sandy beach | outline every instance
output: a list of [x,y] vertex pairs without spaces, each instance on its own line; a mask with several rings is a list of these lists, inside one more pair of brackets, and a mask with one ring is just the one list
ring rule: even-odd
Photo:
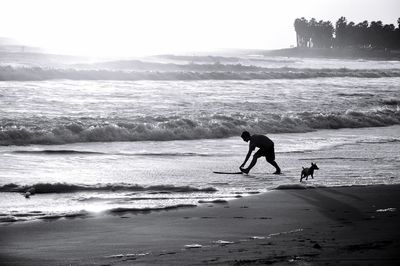
[[295,265],[398,265],[400,260],[399,199],[400,185],[383,186],[294,189],[276,190],[271,192],[238,199],[225,203],[207,203],[195,208],[182,208],[165,211],[146,213],[122,213],[118,215],[104,215],[96,217],[41,221],[1,225],[0,230],[1,239],[0,246],[2,265],[114,265],[149,264],[176,265],[231,264],[241,265],[256,264]]

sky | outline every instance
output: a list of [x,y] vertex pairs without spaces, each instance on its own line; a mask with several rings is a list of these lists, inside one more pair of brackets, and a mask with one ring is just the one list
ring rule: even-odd
[[295,45],[294,19],[302,17],[336,22],[339,17],[344,16],[350,21],[358,22],[380,20],[385,24],[394,23],[397,27],[397,19],[400,15],[400,0],[0,0],[0,36],[15,39],[24,44],[45,48],[48,52],[69,54],[99,56],[137,56],[154,54],[205,51],[225,49],[272,49],[287,48]]

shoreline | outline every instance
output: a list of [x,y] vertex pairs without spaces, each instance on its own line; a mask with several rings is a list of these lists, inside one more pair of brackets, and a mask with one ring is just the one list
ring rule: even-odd
[[[295,190],[318,189],[327,189],[331,188],[335,189],[352,188],[360,188],[374,186],[395,186],[400,184],[391,184],[351,185],[346,185],[330,187],[323,185],[307,184],[305,181],[300,183],[294,183],[282,184],[264,191],[258,191],[250,192],[244,196],[240,194],[230,198],[229,199],[216,197],[215,199],[205,200],[200,199],[195,203],[184,203],[159,207],[146,207],[142,208],[130,207],[116,207],[97,212],[92,212],[84,209],[75,212],[58,214],[42,215],[36,215],[36,212],[29,212],[27,216],[37,216],[33,219],[26,219],[26,218],[19,220],[7,217],[3,218],[0,214],[0,226],[9,226],[25,224],[31,224],[43,222],[53,222],[63,220],[86,219],[106,219],[115,216],[124,216],[125,214],[132,215],[147,215],[155,213],[160,213],[172,211],[178,211],[183,209],[196,208],[203,208],[208,205],[226,205],[233,201],[239,200],[243,198],[252,197],[276,191]],[[18,193],[23,197],[27,193],[19,192],[8,192],[11,193]],[[24,214],[17,214],[17,217],[23,217]],[[31,196],[35,197],[36,193]]]
[[125,213],[120,215],[102,217],[21,223],[0,226],[0,259],[4,265],[30,265],[34,264],[47,265],[83,264],[104,265],[155,264],[171,265],[202,264],[237,264],[242,265],[266,263],[281,265],[292,263],[309,263],[314,264],[331,263],[345,265],[350,262],[360,265],[370,262],[383,262],[387,265],[394,265],[400,262],[400,238],[398,209],[400,211],[400,185],[363,186],[275,190],[265,193],[233,200],[226,203],[210,203],[194,208],[183,208],[146,214]]

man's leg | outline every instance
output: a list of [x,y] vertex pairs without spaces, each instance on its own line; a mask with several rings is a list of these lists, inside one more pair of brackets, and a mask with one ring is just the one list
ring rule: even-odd
[[276,170],[273,174],[281,174],[281,170],[277,163],[275,161],[275,153],[274,146],[272,146],[268,151],[265,157],[266,157],[267,162],[274,166]]
[[276,168],[276,172],[273,173],[275,174],[281,174],[281,170],[277,163],[276,164],[275,160],[266,159],[268,160],[266,161]]

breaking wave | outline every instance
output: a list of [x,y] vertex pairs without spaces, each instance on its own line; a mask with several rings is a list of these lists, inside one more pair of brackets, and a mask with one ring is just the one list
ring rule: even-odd
[[11,192],[24,193],[29,191],[32,194],[59,193],[71,193],[83,191],[108,191],[112,192],[119,191],[144,191],[164,193],[174,192],[179,193],[202,192],[206,192],[210,193],[218,191],[213,187],[199,188],[188,186],[161,185],[147,186],[142,186],[135,184],[110,184],[88,185],[79,184],[57,183],[38,183],[31,185],[19,185],[12,183],[0,186],[0,192]]
[[350,69],[346,68],[332,69],[290,68],[285,67],[279,68],[264,68],[253,66],[247,66],[239,64],[235,65],[228,65],[218,64],[206,65],[190,64],[180,69],[169,70],[170,68],[158,70],[124,70],[102,69],[64,69],[33,67],[22,67],[0,66],[0,81],[36,81],[58,79],[83,80],[129,80],[133,81],[138,80],[246,80],[259,79],[263,80],[278,79],[306,79],[326,77],[346,77],[369,78],[394,77],[400,77],[400,69]]
[[[39,121],[35,123],[31,121],[20,121],[16,122],[8,120],[0,121],[0,145],[59,144],[82,142],[143,141],[149,140],[154,141],[183,140],[223,138],[239,135],[244,129],[249,129],[253,132],[268,133],[297,133],[325,129],[355,128],[388,126],[400,124],[400,106],[386,105],[379,108],[363,111],[348,110],[343,112],[317,113],[308,112],[288,114],[265,114],[261,117],[251,117],[244,115],[213,115],[207,118],[194,116],[190,118],[170,117],[165,117],[161,120],[157,118],[149,118],[147,122],[139,121],[129,121],[121,122],[117,121],[113,123],[93,120],[84,122],[79,121]],[[54,151],[46,150],[37,152],[48,153],[70,153],[76,151]]]

